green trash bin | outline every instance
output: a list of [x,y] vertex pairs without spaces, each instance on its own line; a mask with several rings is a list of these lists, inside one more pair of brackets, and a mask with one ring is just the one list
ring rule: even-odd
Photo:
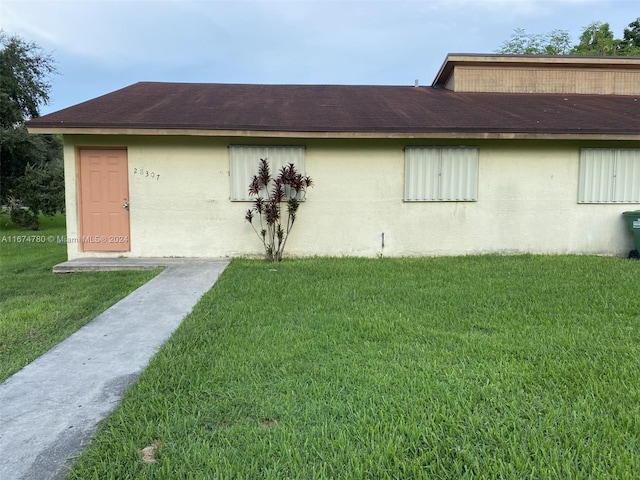
[[629,252],[629,258],[633,258],[638,259],[640,258],[640,209],[635,211],[631,211],[623,212],[622,214],[626,221],[629,231],[634,235],[635,243],[635,249]]

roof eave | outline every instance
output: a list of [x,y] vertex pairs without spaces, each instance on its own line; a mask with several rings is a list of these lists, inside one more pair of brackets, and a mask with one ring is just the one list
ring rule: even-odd
[[185,128],[161,128],[103,127],[62,127],[32,126],[28,128],[29,133],[38,134],[83,135],[124,135],[147,136],[190,136],[235,137],[287,138],[385,139],[394,138],[417,139],[500,139],[559,140],[603,140],[626,141],[640,141],[640,132],[584,132],[502,131],[487,131],[475,129],[469,129],[418,131],[392,131],[388,130],[366,131],[308,131],[274,130],[220,129]]

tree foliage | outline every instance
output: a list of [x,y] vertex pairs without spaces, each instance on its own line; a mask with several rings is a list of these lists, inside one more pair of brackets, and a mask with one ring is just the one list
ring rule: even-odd
[[612,56],[640,56],[640,16],[625,28],[622,39],[615,38],[609,24],[597,21],[591,23],[584,27],[577,43],[572,46],[570,34],[564,30],[554,30],[545,34],[531,34],[520,28],[516,29],[509,39],[502,44],[496,53],[507,54],[557,55]]
[[39,106],[48,103],[50,89],[49,76],[56,73],[54,59],[48,54],[44,53],[38,45],[32,42],[28,42],[17,36],[11,36],[0,30],[0,127],[5,128],[14,127],[23,123],[27,120],[39,116]]
[[635,21],[630,23],[627,28],[624,29],[623,38],[620,43],[620,50],[623,55],[634,56],[640,56],[640,17],[635,20]]
[[523,29],[519,28],[515,29],[509,40],[505,41],[497,53],[508,54],[550,55],[561,55],[568,54],[571,48],[571,41],[568,32],[563,30],[555,30],[546,34],[529,34]]
[[56,72],[54,60],[36,44],[0,31],[0,202],[12,208],[14,220],[27,219],[19,225],[28,228],[37,227],[37,216],[40,212],[51,215],[64,209],[64,191],[62,167],[62,148],[60,138],[49,135],[30,135],[24,125],[25,121],[39,116],[40,106],[48,103],[51,85],[48,78]]
[[597,22],[593,22],[584,28],[579,40],[579,43],[572,48],[571,54],[576,55],[599,56],[605,56],[618,55],[620,40],[615,39],[608,23]]
[[17,187],[18,194],[21,202],[29,206],[30,209],[35,212],[41,212],[46,215],[52,216],[59,212],[64,211],[65,198],[64,197],[64,179],[63,162],[62,158],[58,157],[48,162],[37,165],[27,164],[25,175],[20,178]]
[[[277,177],[273,178],[271,175],[270,166],[267,159],[260,159],[258,172],[251,180],[249,188],[249,195],[256,197],[253,207],[246,212],[245,218],[251,225],[263,244],[267,259],[272,262],[278,262],[282,260],[282,255],[290,232],[297,217],[297,212],[300,205],[300,200],[305,197],[307,188],[313,185],[312,179],[299,173],[293,163],[282,167]],[[285,219],[282,207],[283,202],[287,208]],[[254,219],[259,226],[259,228],[254,224]]]

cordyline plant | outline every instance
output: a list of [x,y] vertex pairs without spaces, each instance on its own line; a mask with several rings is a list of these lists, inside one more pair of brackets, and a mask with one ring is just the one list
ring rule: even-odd
[[[295,221],[300,202],[306,194],[306,189],[312,185],[312,179],[297,172],[295,165],[291,163],[281,168],[277,177],[272,179],[268,159],[261,159],[257,175],[253,176],[249,188],[249,195],[257,197],[252,208],[247,211],[245,218],[252,226],[264,246],[267,259],[272,262],[281,262],[287,239]],[[282,203],[287,205],[286,221],[283,214]],[[256,216],[259,220],[259,229],[253,222]]]

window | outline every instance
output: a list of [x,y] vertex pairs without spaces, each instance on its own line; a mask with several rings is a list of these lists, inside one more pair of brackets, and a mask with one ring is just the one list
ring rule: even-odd
[[579,172],[579,182],[578,203],[640,203],[640,149],[610,149],[589,148],[581,150]]
[[478,186],[478,148],[474,147],[405,147],[405,201],[476,201]]
[[295,164],[297,170],[304,174],[304,166],[305,146],[242,146],[232,145],[229,147],[230,157],[231,201],[250,201],[255,198],[248,195],[248,190],[252,177],[257,174],[260,159],[268,159],[271,169],[271,177],[277,176],[281,168],[291,163]]

